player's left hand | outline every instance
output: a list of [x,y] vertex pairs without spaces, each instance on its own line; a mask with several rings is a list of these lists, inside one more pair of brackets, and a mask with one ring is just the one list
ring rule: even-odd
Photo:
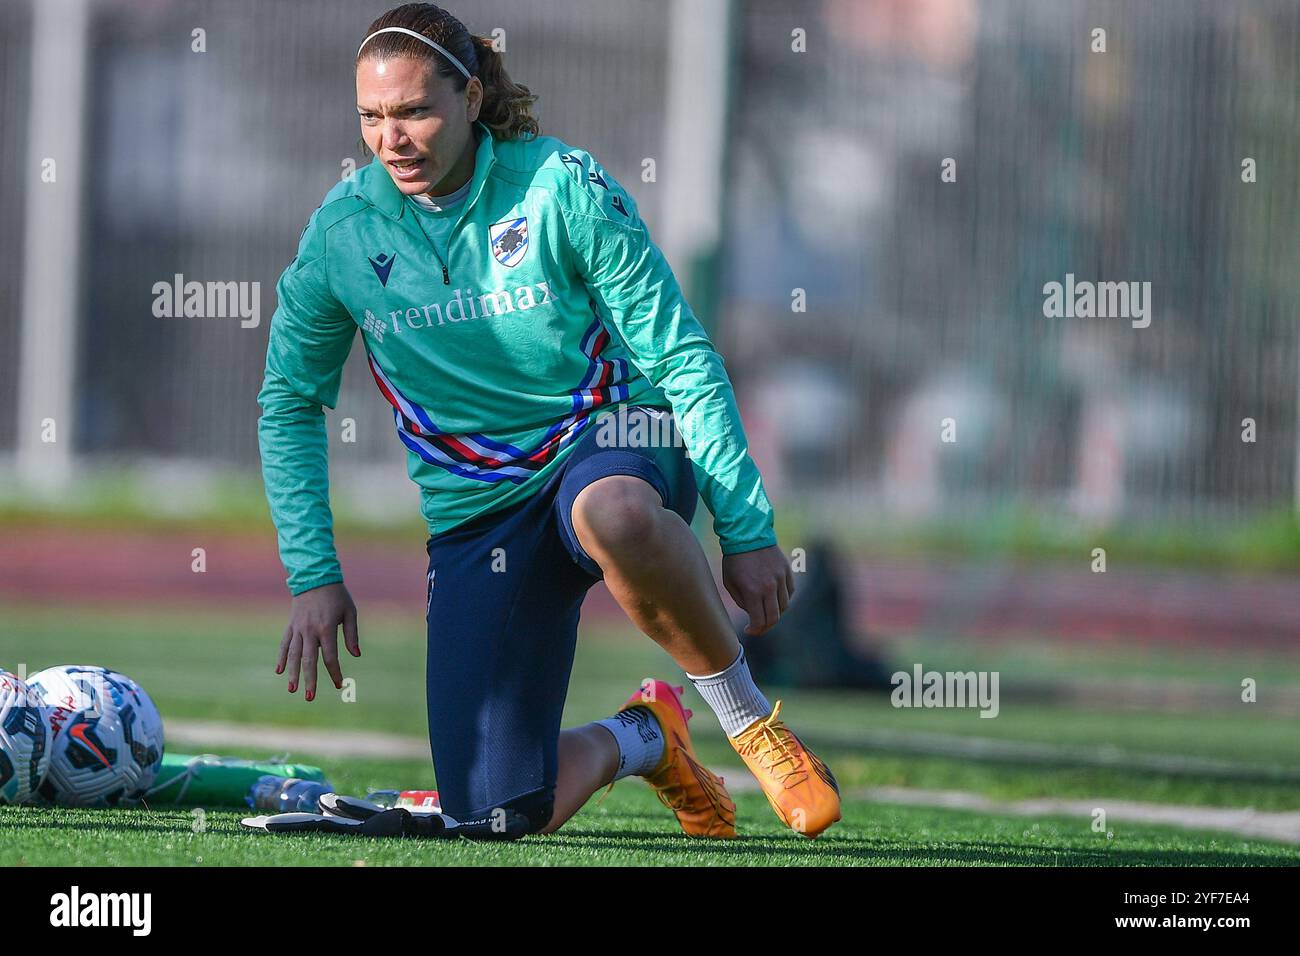
[[344,584],[340,581],[303,592],[292,598],[289,622],[283,634],[276,665],[276,674],[289,673],[288,693],[295,693],[301,671],[305,683],[305,700],[312,701],[316,697],[318,651],[336,688],[342,688],[343,676],[338,657],[337,634],[341,626],[347,651],[354,657],[360,657],[357,609]]
[[786,610],[795,592],[795,583],[790,563],[778,546],[774,545],[760,550],[722,556],[722,574],[724,586],[737,604],[750,618],[744,632],[752,636],[764,633],[776,624],[779,618]]

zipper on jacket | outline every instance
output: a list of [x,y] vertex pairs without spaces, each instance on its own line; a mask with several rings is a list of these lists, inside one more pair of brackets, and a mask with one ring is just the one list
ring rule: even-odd
[[[441,267],[444,285],[450,286],[449,270],[447,265],[438,255],[436,247],[424,230],[423,225],[417,216],[415,220],[417,226],[433,253],[435,259]],[[448,236],[448,251],[449,255],[457,232],[464,221],[472,201],[465,206]],[[478,191],[482,192],[482,183]],[[476,193],[474,199],[478,198]]]
[[[422,235],[429,247],[435,260],[441,267],[444,285],[450,285],[449,271],[447,265],[438,254],[436,247],[425,232],[422,224],[417,216],[414,220]],[[449,254],[452,246],[449,236],[448,249]]]

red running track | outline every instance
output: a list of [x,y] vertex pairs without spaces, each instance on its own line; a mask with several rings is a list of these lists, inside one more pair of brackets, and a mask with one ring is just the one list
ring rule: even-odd
[[[851,564],[854,621],[859,631],[879,637],[920,633],[988,639],[1054,639],[1235,646],[1300,647],[1300,579],[1293,575],[1220,573],[1111,567],[1107,573],[1092,573],[1085,557],[1076,566],[869,560]],[[205,533],[163,533],[10,529],[0,539],[0,598],[55,604],[106,605],[287,604],[287,592],[273,539]],[[417,532],[406,549],[389,544],[340,544],[340,555],[350,592],[360,605],[399,604],[418,612],[424,604],[426,562],[423,537]],[[603,585],[590,594],[583,613],[597,620],[623,616]],[[206,550],[206,573],[192,572],[192,548]]]

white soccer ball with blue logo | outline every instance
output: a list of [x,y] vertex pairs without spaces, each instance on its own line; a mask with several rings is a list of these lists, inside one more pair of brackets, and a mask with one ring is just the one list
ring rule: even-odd
[[46,724],[40,697],[29,685],[13,673],[0,668],[0,805],[25,803],[30,800],[44,781],[49,768],[51,755]]
[[164,748],[163,723],[160,714],[145,691],[127,676],[103,667],[66,665],[44,670],[30,676],[27,683],[41,698],[50,732],[50,766],[39,792],[42,801],[65,806],[109,806],[134,803],[153,783],[161,767]]

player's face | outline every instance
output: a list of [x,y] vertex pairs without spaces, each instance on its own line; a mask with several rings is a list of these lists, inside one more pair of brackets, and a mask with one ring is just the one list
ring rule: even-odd
[[455,190],[472,176],[474,159],[472,123],[477,117],[482,97],[481,81],[471,77],[464,92],[455,90],[450,79],[438,75],[427,61],[405,57],[386,59],[367,58],[357,65],[357,105],[364,142],[383,164],[400,191],[408,196],[426,192],[441,196]]

